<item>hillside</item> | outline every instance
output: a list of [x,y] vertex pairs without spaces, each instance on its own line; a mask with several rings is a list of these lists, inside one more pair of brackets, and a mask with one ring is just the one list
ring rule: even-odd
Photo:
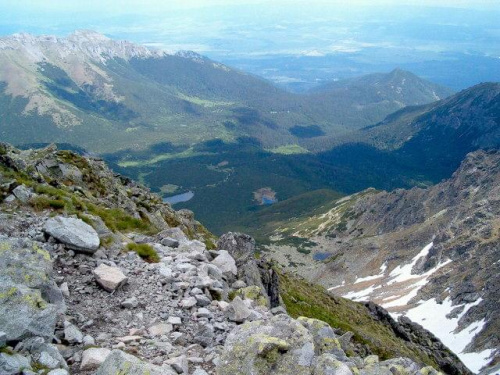
[[379,121],[392,112],[405,106],[436,100],[443,90],[406,72],[398,72],[398,78],[417,88],[396,93],[389,99],[385,97],[393,83],[392,73],[383,78],[384,95],[379,93],[380,87],[374,84],[365,87],[362,96],[357,85],[347,86],[340,96],[329,92],[307,95],[295,95],[277,88],[265,80],[233,69],[192,52],[169,53],[150,49],[124,41],[115,41],[94,31],[77,31],[65,38],[19,34],[0,38],[0,108],[3,114],[0,124],[2,139],[18,145],[36,143],[70,143],[96,153],[107,153],[128,150],[145,150],[156,145],[169,145],[169,150],[151,156],[178,158],[197,155],[192,146],[211,140],[220,139],[226,142],[235,142],[240,137],[253,137],[261,143],[263,148],[282,152],[314,150],[324,150],[330,146],[330,138]]
[[344,113],[351,118],[354,122],[356,117],[372,124],[378,122],[383,113],[392,113],[404,107],[428,104],[445,98],[453,94],[452,90],[430,82],[418,77],[410,72],[399,69],[395,69],[388,73],[376,73],[349,79],[330,82],[310,91],[311,102],[320,101],[324,102],[327,108],[335,112]]
[[500,236],[498,219],[500,175],[500,153],[496,151],[478,151],[469,155],[451,178],[426,189],[415,188],[408,190],[398,189],[391,192],[381,192],[371,189],[324,204],[312,216],[298,216],[289,220],[274,231],[271,245],[265,247],[265,253],[287,268],[329,288],[332,292],[354,300],[369,300],[381,304],[395,316],[404,314],[430,330],[455,352],[475,372],[488,363],[498,363],[498,326],[500,319],[495,308],[498,298],[497,284]]
[[440,374],[434,367],[448,374],[470,374],[457,357],[428,332],[408,322],[392,320],[383,309],[329,296],[325,291],[276,269],[266,259],[255,259],[254,242],[249,236],[229,233],[216,240],[187,210],[175,211],[141,185],[111,172],[100,159],[84,157],[54,148],[21,151],[3,143],[0,147],[0,301],[0,372],[7,375],[30,371],[42,374],[88,374],[111,375],[122,373],[152,374],[237,375],[283,373],[310,375],[335,371],[340,368],[347,373],[391,373],[397,371],[419,375]]

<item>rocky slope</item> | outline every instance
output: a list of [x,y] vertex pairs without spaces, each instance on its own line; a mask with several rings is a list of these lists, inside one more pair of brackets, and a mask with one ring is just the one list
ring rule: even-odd
[[[496,365],[499,357],[498,275],[500,258],[499,216],[500,212],[500,151],[478,151],[470,154],[451,178],[427,189],[396,190],[392,192],[378,192],[372,189],[337,200],[324,207],[323,211],[309,218],[295,218],[275,231],[274,244],[268,247],[272,257],[282,264],[327,287],[336,294],[359,301],[373,301],[385,307],[395,316],[406,316],[430,330],[455,352],[475,372],[487,364]],[[286,240],[291,234],[300,247]]]
[[[325,322],[314,318],[308,297],[300,297],[306,284],[278,273],[267,261],[254,259],[255,242],[248,236],[230,233],[220,238],[215,246],[212,236],[186,211],[174,211],[146,189],[109,171],[100,160],[86,158],[50,147],[42,150],[20,151],[2,143],[0,149],[0,185],[2,196],[0,209],[0,374],[39,374],[62,375],[70,373],[110,375],[119,373],[136,374],[288,374],[292,371],[299,374],[439,374],[429,363],[452,375],[468,373],[458,359],[433,336],[394,322],[383,309],[339,299],[335,301],[319,288],[314,295],[323,300],[321,310],[335,312],[335,305],[342,306],[342,311],[352,310],[365,326],[373,327],[374,333],[358,332],[355,322]],[[386,340],[387,351],[381,352],[382,337]],[[394,352],[408,357],[388,358]],[[373,355],[376,345],[381,356]],[[287,315],[283,303],[294,317]]]

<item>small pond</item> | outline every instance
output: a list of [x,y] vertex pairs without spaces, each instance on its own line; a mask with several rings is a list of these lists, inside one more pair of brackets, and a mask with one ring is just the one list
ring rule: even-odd
[[313,255],[313,259],[318,261],[322,261],[328,258],[332,255],[331,253],[323,252],[318,252]]

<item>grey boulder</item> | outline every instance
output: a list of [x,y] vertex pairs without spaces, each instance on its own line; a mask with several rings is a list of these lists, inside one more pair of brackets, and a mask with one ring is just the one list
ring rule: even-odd
[[137,375],[142,375],[146,374],[151,375],[176,375],[176,372],[170,368],[163,366],[162,367],[153,365],[142,361],[136,357],[118,350],[113,350],[99,368],[96,373],[96,375],[114,375],[118,374]]
[[47,220],[44,226],[44,232],[55,238],[57,240],[66,245],[67,248],[78,251],[92,254],[96,252],[100,244],[100,240],[96,231],[89,225],[79,219],[58,216]]

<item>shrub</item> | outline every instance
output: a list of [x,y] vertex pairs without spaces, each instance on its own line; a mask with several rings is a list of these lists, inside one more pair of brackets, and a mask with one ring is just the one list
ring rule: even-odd
[[129,243],[127,246],[127,250],[130,251],[134,251],[143,259],[147,262],[150,263],[157,263],[161,260],[160,259],[157,253],[151,245],[145,244]]

